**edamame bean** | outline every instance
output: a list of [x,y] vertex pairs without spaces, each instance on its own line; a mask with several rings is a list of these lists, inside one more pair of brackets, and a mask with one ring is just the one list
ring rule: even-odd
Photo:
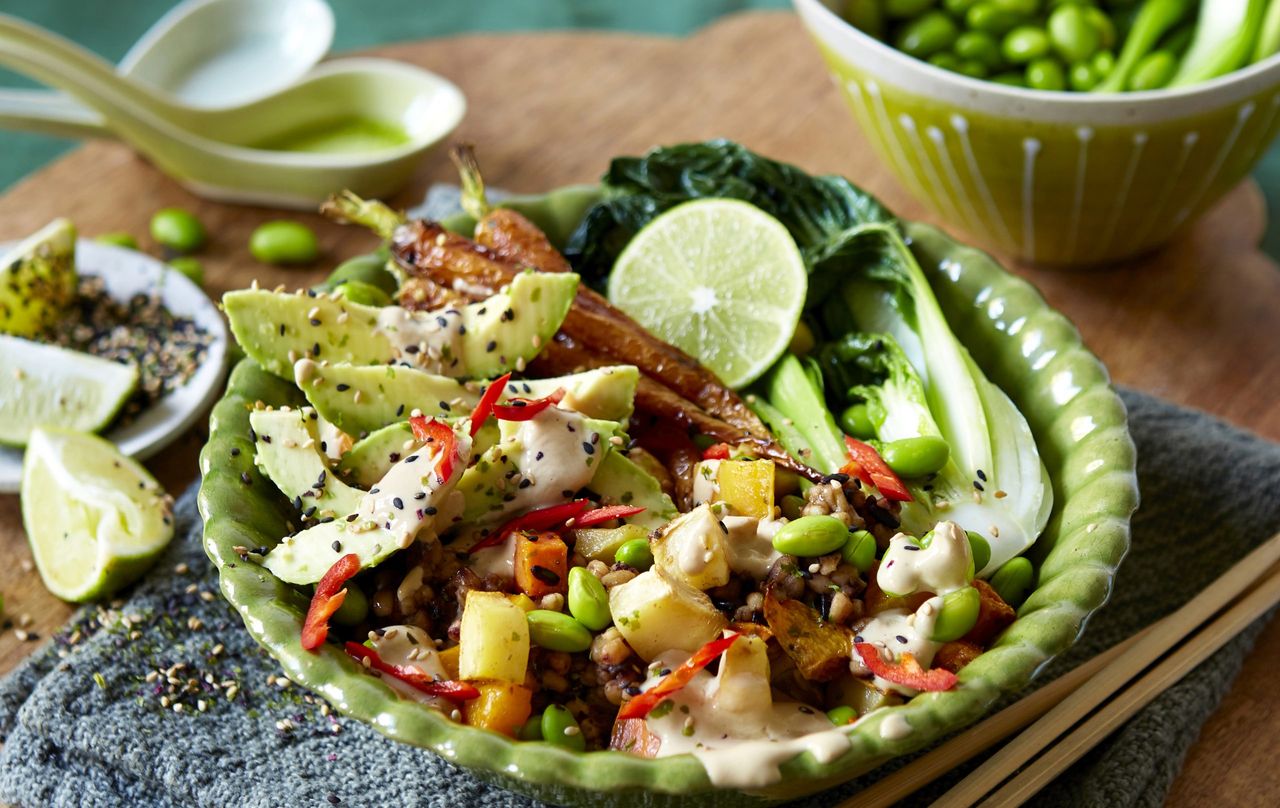
[[136,240],[131,234],[124,232],[112,232],[99,235],[95,239],[97,242],[132,250],[138,250],[138,245]]
[[574,567],[569,571],[567,601],[569,611],[575,619],[588,629],[595,631],[600,631],[607,627],[612,621],[606,589],[598,578],[584,567]]
[[623,543],[617,550],[615,554],[615,561],[642,571],[646,570],[653,565],[653,556],[647,539],[636,538]]
[[204,226],[193,214],[180,208],[172,207],[155,212],[150,223],[150,234],[156,243],[180,254],[192,253],[204,246],[207,236]]
[[991,77],[991,81],[1013,87],[1026,87],[1026,83],[1023,74],[1014,72],[1007,72]]
[[1094,70],[1100,78],[1108,77],[1115,66],[1115,55],[1110,51],[1101,51],[1092,58],[1091,64]]
[[974,573],[980,573],[989,563],[991,554],[990,545],[985,538],[973,531],[966,531],[974,567]]
[[956,39],[953,48],[956,55],[960,58],[974,60],[982,63],[989,69],[996,69],[1001,65],[1002,61],[999,45],[994,37],[984,32],[978,31],[970,31],[959,35]]
[[845,524],[833,516],[816,514],[801,517],[783,525],[775,534],[772,540],[773,547],[780,552],[800,557],[815,557],[831,553],[843,547],[849,537],[849,531]]
[[586,627],[572,617],[556,611],[536,609],[527,613],[531,641],[537,645],[555,651],[574,653],[587,650],[592,642],[592,635]]
[[919,16],[934,6],[936,0],[884,0],[883,9],[885,16],[895,19],[911,19]]
[[287,220],[278,220],[265,223],[256,228],[250,238],[249,248],[252,255],[258,260],[264,263],[280,265],[309,263],[315,260],[319,253],[318,241],[313,231],[301,223]]
[[956,640],[968,633],[977,622],[981,605],[981,596],[977,589],[971,586],[967,586],[961,589],[953,591],[943,596],[942,603],[936,616],[930,639],[935,642],[948,642]]
[[1048,20],[1047,29],[1050,40],[1056,52],[1068,63],[1076,63],[1089,59],[1101,46],[1101,35],[1090,21],[1085,9],[1077,5],[1065,5],[1053,11]]
[[1089,62],[1081,62],[1072,65],[1069,71],[1069,82],[1074,91],[1086,92],[1093,88],[1098,82],[1099,78]]
[[1166,85],[1172,78],[1178,66],[1177,60],[1171,52],[1166,50],[1158,50],[1146,55],[1136,64],[1128,82],[1128,89],[1134,91],[1146,91],[1158,89]]
[[183,275],[199,286],[203,286],[204,276],[203,267],[200,261],[194,257],[186,256],[181,256],[172,259],[168,262],[169,266]]
[[998,595],[1008,604],[1015,606],[1020,604],[1031,587],[1034,576],[1034,571],[1030,561],[1023,557],[1017,557],[1005,563],[991,578],[989,583]]
[[937,436],[918,436],[889,442],[882,447],[881,455],[892,470],[902,477],[913,478],[925,477],[942,469],[949,457],[949,446],[946,440]]
[[1025,76],[1028,87],[1038,90],[1053,91],[1060,91],[1065,89],[1066,83],[1065,75],[1061,64],[1055,60],[1050,58],[1035,59],[1027,65]]
[[1014,64],[1024,64],[1044,56],[1049,52],[1050,44],[1048,36],[1041,28],[1030,26],[1021,26],[1011,31],[1004,37],[1001,49],[1004,56],[1008,61]]
[[844,726],[855,722],[859,717],[857,711],[852,707],[845,705],[840,705],[828,711],[827,716],[836,726]]
[[1030,19],[1040,11],[1040,0],[991,0],[996,6],[1010,13],[1026,19]]
[[857,530],[851,532],[841,550],[843,560],[856,567],[859,571],[864,573],[869,570],[876,559],[877,545],[874,537],[868,530]]
[[957,69],[960,74],[977,79],[984,79],[988,76],[989,72],[986,66],[981,61],[969,59],[961,61]]
[[350,626],[361,624],[366,619],[369,610],[367,598],[360,587],[350,582],[345,586],[347,593],[342,603],[333,616],[333,620],[337,625]]
[[950,48],[959,33],[955,24],[945,12],[934,10],[908,22],[901,28],[896,39],[896,46],[899,50],[921,59]]
[[884,14],[880,0],[846,0],[842,13],[843,17],[856,28],[876,38],[882,38],[885,31],[885,25]]
[[1085,17],[1098,33],[1100,48],[1109,50],[1115,46],[1117,37],[1115,25],[1107,13],[1096,7],[1090,6],[1084,8]]
[[787,495],[782,498],[781,503],[781,511],[783,516],[789,520],[799,519],[803,514],[802,511],[806,503],[803,497],[796,495]]
[[560,746],[577,751],[585,751],[585,741],[578,723],[569,710],[562,706],[553,704],[548,706],[542,715],[541,724],[541,732],[543,740],[554,745]]
[[974,5],[977,0],[942,0],[943,8],[952,15],[958,18],[963,18],[967,11]]
[[391,301],[390,297],[378,287],[362,281],[350,280],[337,285],[332,292],[334,296],[339,296],[354,303],[371,306],[380,307],[390,305]]
[[[960,60],[954,53],[946,52],[942,52],[929,57],[928,62],[933,65],[942,69],[954,72],[959,72]],[[862,437],[869,438],[874,437],[874,433],[867,435],[855,435],[855,437]],[[842,427],[848,433],[848,428],[842,421]],[[866,406],[864,405],[852,405],[855,406]]]
[[530,717],[519,730],[518,735],[518,739],[526,741],[538,741],[543,739],[542,728],[542,724],[543,714],[537,714]]
[[997,36],[1003,35],[1017,26],[1022,20],[1019,16],[1001,8],[989,0],[983,0],[969,8],[965,15],[965,21],[969,29],[985,32]]
[[[875,426],[871,418],[868,406],[865,402],[853,404],[843,410],[840,416],[840,421],[842,429],[851,436],[862,439],[874,438],[876,434]],[[951,55],[956,67],[937,65],[946,69],[956,69],[960,61]],[[939,54],[938,56],[950,56],[950,54]]]
[[390,297],[398,291],[398,282],[394,275],[386,269],[387,258],[375,253],[353,257],[337,266],[323,285],[330,291],[340,284],[353,279],[376,286]]

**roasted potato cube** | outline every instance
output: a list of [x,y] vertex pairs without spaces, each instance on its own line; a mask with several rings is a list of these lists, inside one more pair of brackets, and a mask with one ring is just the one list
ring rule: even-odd
[[676,649],[691,653],[718,636],[728,622],[703,592],[667,575],[656,567],[625,583],[613,587],[609,592],[610,609],[617,627],[633,650],[646,662],[664,652]]
[[472,590],[467,595],[460,627],[458,671],[463,680],[496,680],[508,682],[524,682],[529,658],[530,639],[526,612],[514,603],[503,593]]

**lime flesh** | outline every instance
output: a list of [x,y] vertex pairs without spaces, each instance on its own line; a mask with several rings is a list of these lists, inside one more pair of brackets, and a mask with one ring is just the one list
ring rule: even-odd
[[23,446],[35,427],[45,425],[84,431],[98,431],[110,422],[137,386],[138,372],[134,366],[126,365],[54,346],[0,334],[0,443]]
[[0,332],[30,336],[53,324],[75,297],[77,280],[75,261],[76,231],[70,220],[56,219],[0,257]]
[[24,458],[21,501],[24,526],[40,575],[50,592],[65,600],[80,602],[106,597],[137,579],[166,547],[174,532],[170,498],[140,463],[121,454],[112,443],[96,436],[69,430],[36,428],[31,434]]
[[608,299],[658,337],[696,357],[729,387],[740,388],[761,376],[788,347],[803,307],[807,286],[806,266],[792,237],[780,222],[751,204],[731,199],[705,199],[684,203],[660,215],[640,231],[620,254],[608,281]]

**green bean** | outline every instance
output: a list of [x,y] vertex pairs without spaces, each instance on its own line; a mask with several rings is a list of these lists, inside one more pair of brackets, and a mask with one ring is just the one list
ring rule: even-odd
[[94,240],[99,243],[106,244],[132,250],[138,250],[138,244],[135,238],[131,234],[124,232],[112,232],[99,235]]
[[564,747],[576,751],[586,751],[585,739],[582,734],[580,726],[569,710],[562,706],[553,704],[548,706],[543,713],[541,723],[541,733],[544,740],[551,744]]
[[895,19],[912,19],[919,16],[934,6],[936,0],[883,0],[883,9],[885,16]]
[[537,714],[531,716],[522,726],[518,733],[518,739],[526,741],[538,741],[543,739],[542,728],[543,714]]
[[989,564],[991,554],[990,545],[985,538],[973,531],[966,531],[974,567],[975,574],[980,572]]
[[1066,61],[1073,64],[1089,59],[1101,47],[1101,35],[1091,23],[1085,10],[1077,5],[1065,5],[1055,10],[1048,19],[1047,28],[1050,40],[1056,52]]
[[956,55],[961,58],[979,61],[989,69],[996,70],[1002,63],[1000,45],[992,35],[979,31],[969,31],[961,34],[956,38],[953,48]]
[[935,642],[949,642],[959,639],[972,630],[978,619],[981,606],[981,596],[977,589],[971,586],[967,586],[961,589],[953,591],[943,596],[942,603],[936,616],[930,639]]
[[652,566],[654,559],[647,539],[636,538],[628,541],[619,546],[615,554],[615,562],[643,571]]
[[1177,57],[1181,57],[1190,46],[1195,32],[1195,23],[1187,23],[1176,29],[1161,40],[1159,49],[1169,51]]
[[773,547],[779,552],[800,557],[815,557],[834,552],[844,546],[849,537],[849,531],[845,524],[833,516],[816,514],[801,517],[785,524],[776,532],[772,540]]
[[860,572],[864,573],[868,571],[876,559],[877,546],[875,538],[868,530],[857,530],[851,532],[841,550],[843,560],[857,568]]
[[1007,603],[1016,607],[1025,597],[1032,584],[1034,576],[1034,571],[1030,561],[1023,557],[1017,557],[1007,562],[996,571],[989,582],[997,594]]
[[1089,62],[1080,62],[1071,66],[1069,72],[1069,83],[1073,90],[1084,92],[1091,89],[1099,82],[1099,77]]
[[199,260],[193,257],[187,256],[179,256],[168,261],[169,266],[189,279],[198,286],[203,286],[204,278],[203,266]]
[[569,571],[567,601],[569,611],[577,621],[592,631],[600,631],[607,627],[612,621],[606,589],[598,578],[584,567],[574,567]]
[[1237,0],[1223,3],[1201,3],[1197,13],[1196,31],[1189,48],[1179,62],[1178,69],[1167,86],[1178,87],[1199,83],[1227,74],[1247,64],[1252,55],[1259,30],[1266,15],[1268,3],[1264,0]]
[[311,229],[300,223],[288,220],[278,220],[261,224],[251,235],[249,245],[250,252],[256,259],[264,263],[280,265],[310,263],[318,257],[319,249],[317,238]]
[[934,10],[906,23],[900,30],[896,39],[895,45],[899,50],[921,59],[950,48],[959,33],[955,24],[945,12]]
[[583,625],[572,617],[556,611],[541,609],[536,609],[527,613],[531,641],[536,645],[555,651],[574,653],[587,650],[591,645],[593,639],[589,630]]
[[150,222],[150,233],[156,243],[180,254],[188,254],[198,251],[206,242],[207,236],[204,226],[193,214],[180,208],[172,207],[155,212]]
[[[875,426],[870,416],[868,405],[864,402],[859,402],[851,405],[843,410],[840,416],[841,428],[848,434],[856,438],[865,439],[874,438],[876,434]],[[958,65],[959,61],[952,54],[939,54],[933,58],[948,56]],[[954,69],[956,68],[938,64],[945,69]]]
[[857,711],[852,707],[845,705],[840,705],[828,711],[827,714],[832,723],[838,726],[842,726],[854,723],[859,717]]
[[1051,58],[1042,58],[1033,61],[1027,65],[1025,76],[1027,84],[1032,89],[1051,91],[1059,91],[1065,89],[1066,78],[1061,64]]
[[1014,64],[1024,64],[1043,57],[1049,52],[1050,44],[1048,36],[1041,28],[1030,26],[1021,26],[1011,31],[1004,37],[1001,49],[1005,59]]
[[353,280],[340,283],[332,290],[332,294],[358,304],[379,307],[390,305],[391,301],[390,297],[378,287],[362,281]]
[[1171,52],[1164,50],[1157,50],[1145,56],[1137,63],[1127,84],[1127,89],[1134,91],[1146,91],[1158,89],[1167,85],[1172,78],[1177,69],[1177,60]]
[[842,15],[850,24],[862,31],[876,38],[882,38],[885,32],[884,12],[880,0],[846,0],[843,10]]
[[346,281],[355,280],[370,284],[379,288],[388,296],[394,296],[398,289],[399,283],[393,274],[386,269],[388,259],[375,253],[353,257],[345,261],[335,268],[322,286],[330,291]]
[[333,620],[337,625],[350,626],[359,625],[366,619],[369,609],[367,599],[362,589],[350,581],[346,586],[347,593],[341,605],[333,615]]
[[965,15],[965,20],[968,28],[998,36],[1006,33],[1022,23],[1022,18],[1018,15],[1001,8],[989,0],[982,0],[968,9]]
[[781,508],[782,516],[789,520],[799,519],[803,514],[802,511],[807,501],[803,497],[796,495],[785,495],[781,501]]
[[926,435],[892,441],[884,445],[881,450],[882,457],[892,470],[902,477],[913,478],[925,477],[942,469],[946,464],[949,457],[949,446],[946,440],[937,436]]
[[1118,56],[1115,67],[1104,81],[1094,88],[1094,92],[1120,92],[1127,86],[1131,74],[1141,59],[1154,49],[1162,37],[1185,19],[1195,5],[1194,0],[1146,0],[1135,17]]

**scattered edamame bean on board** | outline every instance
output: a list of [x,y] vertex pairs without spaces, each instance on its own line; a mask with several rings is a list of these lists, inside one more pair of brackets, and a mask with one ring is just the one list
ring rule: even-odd
[[1036,90],[1112,93],[1186,86],[1216,78],[1272,56],[1280,49],[1280,0],[844,0],[843,17],[857,28],[937,67],[979,79]]

